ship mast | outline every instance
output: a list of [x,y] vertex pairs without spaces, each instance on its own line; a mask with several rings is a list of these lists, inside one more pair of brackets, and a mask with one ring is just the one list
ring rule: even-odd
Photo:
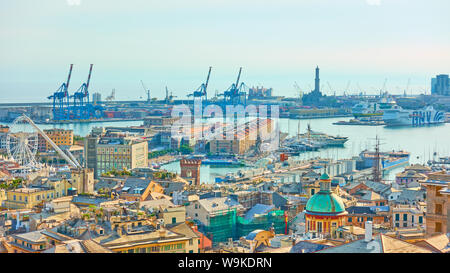
[[381,170],[380,165],[381,165],[380,158],[380,148],[379,150],[380,142],[378,136],[376,136],[375,155],[375,157],[373,163],[373,178],[374,182],[381,182],[382,178]]

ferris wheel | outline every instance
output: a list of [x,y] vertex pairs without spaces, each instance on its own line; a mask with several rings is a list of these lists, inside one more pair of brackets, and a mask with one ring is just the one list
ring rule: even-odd
[[25,116],[21,116],[16,118],[10,127],[10,129],[6,139],[7,149],[8,156],[14,161],[22,166],[28,166],[30,167],[39,165],[38,164],[35,157],[38,149],[38,131],[30,125],[28,120]]

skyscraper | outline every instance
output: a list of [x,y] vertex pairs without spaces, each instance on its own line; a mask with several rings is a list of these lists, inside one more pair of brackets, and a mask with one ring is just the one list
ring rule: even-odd
[[432,80],[432,94],[441,95],[450,95],[450,84],[449,75],[441,74],[442,75],[437,75],[435,79],[434,77]]

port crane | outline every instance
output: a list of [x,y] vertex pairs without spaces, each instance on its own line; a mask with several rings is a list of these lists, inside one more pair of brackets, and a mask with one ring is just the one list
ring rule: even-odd
[[73,98],[73,108],[72,115],[73,113],[73,118],[78,119],[89,119],[91,116],[89,104],[89,86],[92,72],[93,64],[91,64],[88,76],[86,83],[83,83],[81,87],[72,95],[71,94],[70,98]]
[[299,92],[299,96],[300,100],[301,100],[303,96],[303,92],[301,88],[296,81],[295,83],[294,81],[294,88],[298,90]]
[[56,120],[63,120],[67,119],[68,115],[69,101],[68,89],[71,77],[73,66],[71,63],[70,67],[68,77],[66,82],[64,83],[50,96],[47,98],[53,100],[53,109],[52,107],[53,115],[53,119]]
[[346,89],[344,91],[344,95],[345,97],[348,91],[349,93],[349,89],[351,84],[351,80],[349,80],[347,84]]
[[115,99],[115,89],[114,90],[113,88],[111,93],[107,98],[106,96],[105,101],[114,101]]
[[205,101],[207,101],[207,89],[209,81],[212,68],[210,65],[206,81],[205,83],[202,83],[200,87],[196,89],[193,93],[187,95],[189,96],[186,97],[190,97],[193,96],[195,101],[195,98],[199,98]]
[[142,80],[141,81],[142,87],[144,88],[144,92],[145,90],[147,94],[147,103],[149,103],[150,105],[151,101],[150,89],[147,89],[147,88]]
[[173,96],[172,92],[171,91],[169,96],[169,91],[167,85],[165,88],[166,92],[166,96],[165,100],[166,104],[168,104],[172,102],[173,102],[173,98],[177,97],[178,96]]
[[240,85],[239,83],[242,71],[242,67],[240,67],[240,68],[236,82],[231,85],[224,93],[219,95],[224,97],[224,102],[234,104],[239,104],[241,103],[246,104],[246,94],[245,90],[249,88],[242,82]]

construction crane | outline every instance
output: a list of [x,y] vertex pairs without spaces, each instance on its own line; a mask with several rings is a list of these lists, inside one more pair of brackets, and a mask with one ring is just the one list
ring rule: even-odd
[[205,101],[207,101],[207,89],[209,81],[212,68],[213,67],[209,67],[209,71],[207,77],[206,82],[201,84],[201,86],[195,90],[192,94],[188,94],[187,98],[193,96],[195,100],[195,98],[199,98]]
[[72,112],[74,116],[72,117],[75,119],[89,119],[91,116],[91,112],[90,114],[88,103],[89,105],[89,86],[92,72],[93,64],[91,64],[88,76],[86,83],[81,84],[83,85],[69,98],[73,98],[73,110]]
[[69,100],[68,89],[71,77],[73,66],[71,63],[67,81],[64,83],[50,96],[47,98],[53,100],[53,109],[52,107],[53,115],[53,119],[56,120],[65,120],[68,118],[69,110],[68,112],[69,106]]
[[145,90],[147,94],[147,103],[149,103],[150,105],[151,101],[150,90],[146,88],[146,87],[143,81],[141,80],[142,87],[144,88],[144,92]]
[[409,94],[408,93],[410,85],[410,78],[408,78],[408,80],[405,91],[405,94]]
[[384,95],[382,94],[388,91],[386,91],[386,86],[388,79],[386,78],[383,85],[382,89],[380,91],[380,96]]

